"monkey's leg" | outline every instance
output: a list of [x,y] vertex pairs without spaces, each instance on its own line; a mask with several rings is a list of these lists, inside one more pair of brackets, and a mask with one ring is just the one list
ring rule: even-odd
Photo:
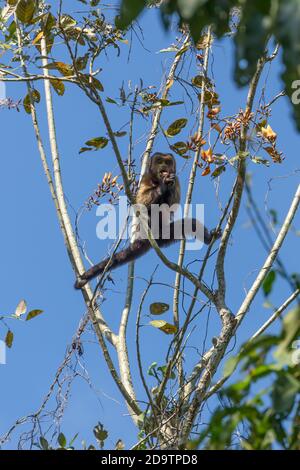
[[222,234],[221,230],[217,230],[215,229],[209,230],[198,220],[194,218],[187,218],[185,219],[181,219],[174,222],[171,222],[169,231],[165,231],[168,233],[169,237],[165,238],[161,237],[158,241],[158,244],[160,247],[167,246],[177,241],[179,241],[189,236],[193,236],[208,245],[210,244],[213,238],[218,239]]
[[87,271],[82,275],[78,277],[74,286],[76,289],[80,289],[92,279],[101,274],[102,274],[107,265],[109,271],[123,265],[138,258],[147,252],[151,246],[149,240],[136,240],[123,250],[119,252],[114,254],[111,258],[107,258],[94,266]]

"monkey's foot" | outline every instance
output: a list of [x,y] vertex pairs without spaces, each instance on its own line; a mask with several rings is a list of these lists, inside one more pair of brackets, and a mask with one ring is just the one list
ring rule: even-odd
[[78,277],[74,285],[74,288],[78,290],[85,286],[86,285],[88,281],[82,277]]
[[211,235],[211,239],[217,240],[218,239],[222,236],[222,232],[221,227],[219,230],[215,229],[211,230],[210,235]]

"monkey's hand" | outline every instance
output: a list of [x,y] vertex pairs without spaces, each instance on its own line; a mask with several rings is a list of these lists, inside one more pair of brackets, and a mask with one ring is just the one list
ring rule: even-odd
[[88,282],[88,280],[84,279],[84,276],[79,276],[76,281],[74,285],[75,290],[76,289],[80,289],[85,286]]
[[175,185],[176,177],[175,173],[174,173],[165,172],[161,174],[162,181],[164,185],[166,185],[169,189],[169,187],[173,187]]
[[221,229],[213,229],[209,231],[205,226],[204,228],[204,243],[208,245],[213,241],[214,241],[220,238],[222,234],[222,233]]

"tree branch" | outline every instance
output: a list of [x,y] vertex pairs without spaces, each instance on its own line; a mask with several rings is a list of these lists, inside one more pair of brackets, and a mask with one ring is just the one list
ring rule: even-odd
[[300,200],[300,185],[299,185],[294,196],[293,200],[284,222],[281,228],[270,252],[256,279],[252,285],[247,295],[239,309],[236,317],[238,324],[240,324],[251,305],[255,297],[265,278],[272,266],[275,260],[290,227],[299,206]]
[[300,293],[300,289],[297,289],[273,314],[255,334],[250,338],[249,342],[250,342],[255,339],[263,333],[286,309],[299,295]]
[[[160,120],[163,108],[160,104],[156,109],[153,115],[153,120],[151,130],[147,140],[147,143],[145,151],[143,155],[141,169],[141,177],[145,174],[148,168],[149,159],[153,148],[154,141],[156,137],[158,130]],[[161,99],[167,99],[170,89],[172,85],[177,68],[184,54],[185,54],[184,49],[188,46],[190,39],[188,34],[183,42],[182,46],[177,53],[169,71],[164,87]]]
[[[72,265],[76,272],[80,274],[84,272],[84,267],[68,213],[63,190],[63,185],[61,176],[60,159],[57,144],[54,116],[50,83],[48,79],[44,80],[49,135],[56,193],[58,204],[65,229],[68,247]],[[99,309],[93,302],[93,293],[87,284],[82,290],[84,298],[89,309],[89,313],[99,342],[101,346],[103,353],[111,374],[119,390],[132,410],[137,416],[141,412],[135,400],[124,386],[117,373],[107,349],[103,334],[116,346],[116,337],[112,334],[107,335],[108,328]],[[42,63],[45,71],[47,69],[48,62],[47,57],[47,47],[45,37],[41,38]]]

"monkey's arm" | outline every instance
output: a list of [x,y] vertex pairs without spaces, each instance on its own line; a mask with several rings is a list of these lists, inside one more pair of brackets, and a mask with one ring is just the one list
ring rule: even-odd
[[211,243],[213,239],[217,240],[218,239],[221,237],[222,233],[221,229],[217,230],[217,229],[208,230],[204,225],[204,243],[208,245]]
[[169,192],[173,192],[173,188],[176,189],[179,184],[177,177],[174,174],[174,178],[163,180],[154,180],[149,174],[145,174],[141,181],[140,187],[137,193],[136,198],[136,203],[141,204],[145,206],[149,209],[152,204],[160,204],[168,201],[164,201],[165,195],[166,197]]
[[185,218],[187,219],[182,219],[171,222],[170,227],[170,234],[169,238],[162,238],[158,240],[158,245],[161,247],[167,246],[173,243],[182,239],[185,239],[190,236],[194,237],[208,245],[212,242],[213,239],[216,240],[220,238],[222,234],[221,229],[214,229],[210,230],[205,227],[200,221],[194,218]]

